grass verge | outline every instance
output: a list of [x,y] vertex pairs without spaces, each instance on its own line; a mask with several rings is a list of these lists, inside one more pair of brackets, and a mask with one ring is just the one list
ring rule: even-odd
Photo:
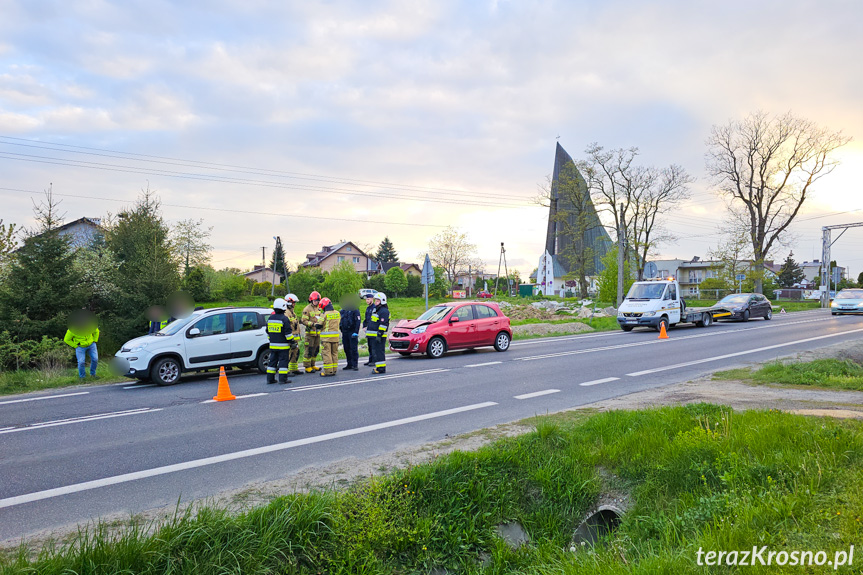
[[[345,492],[327,491],[282,497],[265,506],[236,515],[208,507],[180,514],[164,525],[113,531],[105,527],[80,532],[67,546],[48,546],[35,557],[25,547],[3,559],[0,574],[217,573],[369,573],[426,573],[437,567],[461,573],[608,574],[705,573],[695,562],[698,550],[749,550],[766,545],[770,551],[825,551],[830,556],[860,542],[863,501],[858,494],[863,476],[863,426],[860,422],[804,417],[769,410],[735,413],[717,406],[700,404],[681,407],[586,415],[572,412],[538,419],[534,433],[499,441],[474,453],[454,453],[428,463],[362,482]],[[632,504],[620,527],[595,549],[568,550],[572,532],[585,513],[608,491],[626,493]],[[497,524],[518,521],[530,535],[531,542],[514,551],[494,534]],[[799,572],[775,567],[755,568],[753,572]]]
[[748,381],[757,383],[778,384],[848,390],[863,391],[863,366],[849,360],[827,358],[803,362],[791,361],[778,361],[769,363],[757,369],[747,368],[741,368],[715,373],[714,378],[719,379]]
[[124,379],[114,375],[109,368],[106,361],[99,362],[97,370],[97,379],[91,378],[89,374],[89,363],[87,369],[87,377],[82,381],[78,378],[77,367],[54,370],[42,370],[36,369],[0,371],[0,396],[5,395],[24,393],[49,389],[66,387],[83,384],[116,382]]

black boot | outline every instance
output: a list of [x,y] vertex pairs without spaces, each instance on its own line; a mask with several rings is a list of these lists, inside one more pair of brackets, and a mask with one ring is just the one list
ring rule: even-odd
[[268,375],[266,383],[269,384],[274,384],[276,383],[276,379],[275,377],[271,377]]

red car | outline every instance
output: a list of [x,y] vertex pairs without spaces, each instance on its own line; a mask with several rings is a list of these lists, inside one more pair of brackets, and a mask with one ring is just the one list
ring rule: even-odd
[[479,292],[478,291],[477,296],[480,298],[485,299],[489,299],[494,297],[492,293],[485,290],[483,290]]
[[492,346],[498,351],[505,351],[509,348],[512,337],[510,319],[503,314],[496,303],[488,302],[450,302],[434,306],[415,320],[401,320],[393,329],[389,339],[391,350],[405,356],[415,353],[424,353],[431,358],[440,358],[447,350],[468,349],[479,347]]

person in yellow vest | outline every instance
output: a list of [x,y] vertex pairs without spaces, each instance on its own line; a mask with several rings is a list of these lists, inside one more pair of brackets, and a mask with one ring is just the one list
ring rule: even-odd
[[87,355],[90,359],[90,376],[95,378],[98,364],[98,355],[97,344],[100,333],[95,317],[91,312],[83,310],[74,315],[64,338],[64,342],[74,349],[77,361],[79,379],[85,379],[85,366]]
[[323,370],[320,377],[333,376],[337,375],[338,361],[338,355],[340,331],[339,325],[340,325],[341,314],[335,311],[330,298],[324,298],[320,300],[319,306],[323,313],[323,329],[320,336],[322,348]]
[[299,353],[299,343],[300,339],[299,330],[299,319],[295,310],[295,305],[299,300],[295,294],[291,293],[284,296],[288,306],[285,314],[290,320],[292,331],[291,343],[288,368],[291,375],[301,375],[303,372],[298,369]]
[[320,349],[320,334],[322,326],[323,317],[320,312],[319,305],[322,296],[317,291],[313,291],[309,297],[309,303],[302,312],[300,320],[306,331],[305,336],[305,347],[303,363],[306,373],[311,373],[315,371],[320,371],[320,367],[315,365],[316,359]]

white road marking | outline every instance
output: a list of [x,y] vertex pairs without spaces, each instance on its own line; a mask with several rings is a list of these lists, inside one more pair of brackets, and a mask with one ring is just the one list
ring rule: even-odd
[[518,395],[513,397],[518,400],[523,400],[541,396],[552,394],[560,392],[560,389],[548,389],[546,390],[540,391]]
[[[242,395],[236,395],[235,398],[238,399],[249,398],[254,397],[265,396],[269,394],[266,392],[261,392],[259,393],[248,394]],[[201,401],[201,404],[213,403],[217,403],[217,402],[214,398],[209,400]],[[219,402],[220,404],[224,402]]]
[[581,386],[591,386],[610,382],[619,380],[621,378],[615,377],[609,377],[607,378],[599,379],[591,381],[585,382],[578,384]]
[[293,448],[410,424],[476,410],[497,405],[495,402],[484,402],[370,425],[321,435],[304,438],[200,459],[133,472],[12,497],[0,499],[0,508],[4,508],[99,488],[167,474],[285,450]]
[[464,367],[469,368],[486,366],[493,365],[501,364],[503,362],[501,361],[491,361],[493,362],[488,362],[476,364],[465,365]]
[[386,374],[365,378],[357,379],[341,382],[334,382],[315,384],[290,389],[287,391],[297,392],[352,385],[362,383],[387,380],[422,375],[429,375],[451,371],[448,369],[433,369],[397,374]]
[[152,387],[157,386],[157,384],[153,383],[149,383],[151,384],[140,384],[128,386],[124,386],[123,389],[136,389]]
[[137,409],[86,416],[50,421],[27,425],[22,427],[7,428],[0,430],[0,434],[12,433],[65,425],[100,420],[139,414],[159,412],[163,408],[139,408]]
[[[764,329],[770,329],[775,326],[766,325],[762,326],[742,329],[733,329],[718,331],[706,331],[702,333],[673,337],[664,340],[654,339],[643,341],[638,341],[615,345],[553,353],[535,356],[529,356],[514,359],[514,361],[529,361],[553,358],[588,353],[648,345],[665,344],[672,342],[728,334],[739,334],[743,331],[750,331]],[[822,318],[814,320],[806,320],[794,322],[788,322],[781,324],[783,326],[818,322],[831,320],[828,318]]]
[[714,361],[756,353],[809,342],[863,332],[863,328],[839,333],[835,333],[778,344],[717,356],[647,370],[625,374],[628,376],[633,377],[660,372]]
[[80,392],[64,394],[60,395],[52,395],[28,398],[12,400],[0,401],[0,405],[12,404],[19,403],[37,401],[60,398],[84,395],[91,393],[84,390],[84,392]]

